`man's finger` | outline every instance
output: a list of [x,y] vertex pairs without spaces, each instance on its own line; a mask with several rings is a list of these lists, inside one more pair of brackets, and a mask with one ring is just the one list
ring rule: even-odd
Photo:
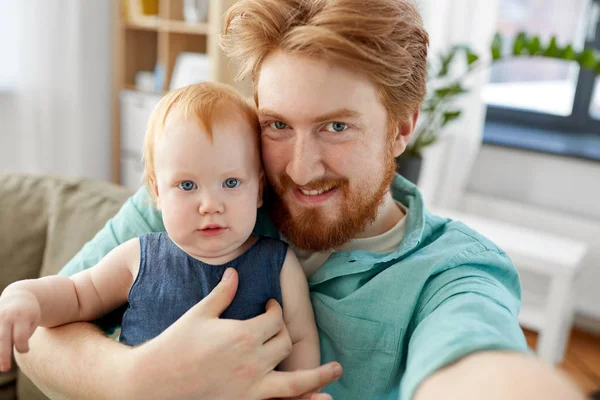
[[196,312],[206,317],[218,318],[231,303],[233,301],[238,285],[238,275],[236,270],[232,268],[228,268],[225,272],[221,281],[208,295],[192,308]]
[[278,334],[285,326],[282,314],[282,309],[278,302],[272,299],[266,303],[266,312],[253,318],[248,320],[248,325],[251,325],[254,330],[261,333],[262,337],[262,342],[264,343],[268,341]]
[[292,349],[292,342],[284,323],[279,332],[267,342],[263,344],[261,356],[269,369],[273,369],[278,365],[286,358],[288,357]]
[[271,371],[264,379],[261,384],[260,391],[260,398],[286,398],[300,396],[308,392],[316,390],[338,379],[341,375],[342,369],[339,363],[334,362],[326,364],[314,369],[289,372]]

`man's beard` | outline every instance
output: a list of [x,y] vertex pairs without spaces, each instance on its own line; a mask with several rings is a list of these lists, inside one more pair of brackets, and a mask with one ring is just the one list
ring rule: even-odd
[[285,195],[290,196],[298,187],[286,173],[282,174],[276,182],[272,182],[272,189],[266,193],[265,200],[274,222],[285,239],[299,249],[315,252],[323,252],[338,248],[364,231],[375,219],[385,194],[386,194],[395,175],[396,167],[394,158],[390,148],[385,156],[383,173],[377,189],[373,192],[369,189],[373,187],[369,182],[351,191],[348,180],[322,179],[303,186],[304,189],[313,190],[335,187],[340,191],[343,199],[341,206],[335,211],[335,215],[327,215],[321,208],[297,208],[292,215],[288,205],[282,199]]

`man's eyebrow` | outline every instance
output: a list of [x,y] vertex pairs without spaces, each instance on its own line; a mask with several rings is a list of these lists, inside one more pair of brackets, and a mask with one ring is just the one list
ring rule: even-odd
[[279,120],[284,120],[285,118],[273,110],[266,108],[259,108],[258,113],[259,117],[270,117]]
[[359,112],[345,108],[332,111],[317,117],[313,119],[313,122],[323,122],[330,121],[338,119],[353,118],[357,118],[363,115]]
[[[323,122],[346,118],[356,118],[362,116],[360,112],[352,110],[345,108],[335,110],[313,118],[312,122]],[[259,117],[271,117],[283,121],[287,120],[283,116],[276,112],[270,109],[264,108],[259,109]]]

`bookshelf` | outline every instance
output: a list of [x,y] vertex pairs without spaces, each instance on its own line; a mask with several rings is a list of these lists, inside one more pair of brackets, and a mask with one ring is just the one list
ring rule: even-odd
[[[127,163],[123,157],[131,159],[142,155],[139,131],[145,127],[136,126],[134,145],[139,145],[137,152],[124,147],[123,142],[132,143],[131,138],[122,137],[128,133],[122,132],[123,118],[129,118],[127,109],[123,107],[122,95],[125,91],[131,96],[138,96],[139,107],[143,107],[145,93],[154,101],[168,89],[178,55],[182,52],[204,53],[208,56],[210,67],[210,79],[231,84],[247,95],[252,94],[248,82],[234,82],[236,67],[225,57],[218,44],[218,38],[225,12],[237,0],[209,0],[207,22],[189,23],[184,20],[183,0],[158,0],[158,13],[154,15],[144,15],[133,12],[127,7],[133,4],[132,0],[113,0],[112,53],[112,69],[111,180],[116,183],[122,183],[123,169]],[[147,71],[155,72],[157,67],[162,73],[162,86],[155,92],[143,92],[137,89],[135,83],[136,72]],[[144,118],[137,116],[137,125],[142,124]]]

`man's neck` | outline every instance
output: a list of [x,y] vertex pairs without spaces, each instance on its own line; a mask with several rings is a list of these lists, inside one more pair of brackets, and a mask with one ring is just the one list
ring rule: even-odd
[[355,237],[359,238],[366,238],[380,235],[392,229],[404,216],[404,212],[396,203],[389,190],[384,196],[382,203],[379,207],[377,215],[375,219],[367,228],[367,229]]

